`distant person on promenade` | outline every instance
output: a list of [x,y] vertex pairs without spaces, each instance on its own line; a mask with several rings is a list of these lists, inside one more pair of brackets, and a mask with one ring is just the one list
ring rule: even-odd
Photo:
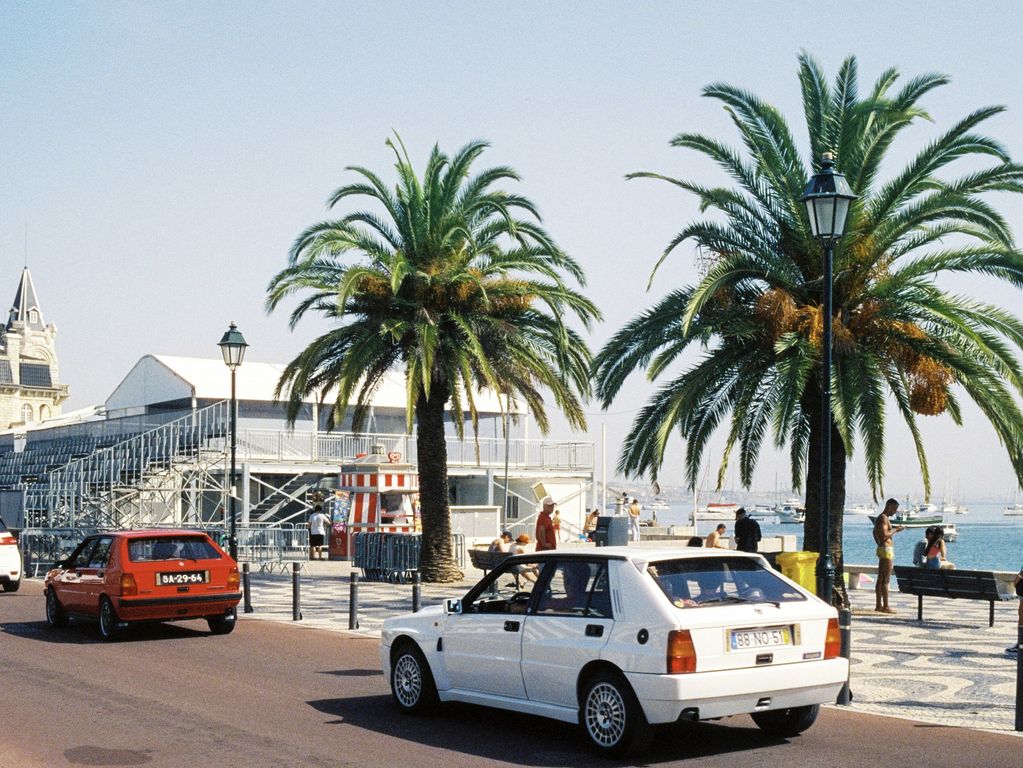
[[955,567],[953,563],[947,561],[946,556],[946,546],[944,540],[944,528],[941,526],[934,526],[930,531],[927,542],[925,566],[930,569],[954,569]]
[[562,540],[560,534],[561,521],[560,512],[557,508],[555,508],[551,517],[551,520],[554,532],[554,540],[559,543]]
[[891,526],[890,517],[898,510],[898,501],[889,497],[882,512],[877,518],[874,525],[872,535],[877,546],[878,568],[878,575],[875,587],[876,606],[874,611],[893,614],[897,612],[889,606],[889,584],[894,562],[894,551],[893,534],[905,530],[905,526]]
[[[1014,578],[1013,584],[1016,593],[1020,600],[1018,620],[1019,627],[1023,627],[1023,567],[1020,571]],[[1009,653],[1018,654],[1021,647],[1017,643],[1011,646],[1006,649]]]
[[538,516],[535,531],[535,538],[536,540],[535,551],[539,552],[542,551],[553,550],[557,548],[557,541],[555,535],[555,531],[551,515],[554,509],[555,504],[551,496],[547,495],[541,500],[542,508]]
[[329,518],[323,513],[321,504],[317,504],[314,509],[309,521],[309,525],[310,535],[309,539],[310,547],[310,560],[316,560],[323,559],[323,549],[328,527],[331,524]]
[[587,515],[583,528],[583,534],[586,539],[592,541],[593,539],[592,535],[597,527],[599,515],[599,510],[595,508]]
[[641,507],[637,498],[633,498],[628,508],[629,520],[631,537],[632,541],[637,542],[641,541],[641,536],[639,523],[641,512]]
[[759,523],[748,515],[744,507],[740,507],[736,512],[736,519],[734,527],[734,534],[737,550],[754,553],[758,552],[758,543],[763,539]]
[[705,547],[710,548],[723,548],[727,549],[727,547],[721,540],[726,531],[726,527],[722,522],[715,527],[717,528],[707,536],[705,543]]

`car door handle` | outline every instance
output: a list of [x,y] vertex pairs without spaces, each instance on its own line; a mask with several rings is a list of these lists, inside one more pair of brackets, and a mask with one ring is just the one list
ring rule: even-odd
[[603,625],[592,624],[586,625],[585,634],[588,637],[602,637],[604,629]]
[[504,622],[504,630],[508,632],[515,632],[519,631],[520,625],[520,621],[513,621],[509,620]]

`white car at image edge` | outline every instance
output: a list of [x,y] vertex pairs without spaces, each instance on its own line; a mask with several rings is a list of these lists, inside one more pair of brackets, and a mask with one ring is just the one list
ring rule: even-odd
[[814,724],[821,704],[834,702],[849,673],[848,661],[841,657],[837,610],[772,569],[760,555],[699,548],[641,550],[618,546],[576,551],[553,551],[509,557],[462,597],[424,610],[388,619],[382,630],[380,658],[398,709],[409,714],[425,713],[441,702],[456,701],[507,709],[579,724],[592,746],[603,755],[620,756],[641,750],[651,742],[656,724],[750,714],[757,725],[774,736],[793,737]]
[[0,517],[0,586],[7,592],[14,592],[18,590],[21,584],[22,570],[22,560],[17,541]]

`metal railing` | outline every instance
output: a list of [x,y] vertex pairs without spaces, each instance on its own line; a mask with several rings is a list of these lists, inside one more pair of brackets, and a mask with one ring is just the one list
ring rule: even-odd
[[[416,463],[417,441],[416,436],[390,433],[338,433],[294,432],[286,430],[244,429],[238,432],[238,457],[249,460],[332,462],[349,461],[360,455],[369,454],[374,445],[381,444],[386,452],[397,451],[407,462]],[[591,470],[594,465],[595,450],[594,443],[516,439],[507,441],[508,465],[512,468]],[[479,438],[478,443],[469,435],[464,441],[450,435],[446,439],[449,466],[475,466],[504,467],[507,442],[501,438]]]

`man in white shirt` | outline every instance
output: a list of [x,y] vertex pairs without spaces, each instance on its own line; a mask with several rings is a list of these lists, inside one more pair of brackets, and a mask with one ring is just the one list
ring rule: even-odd
[[314,511],[309,520],[310,538],[310,560],[317,560],[324,559],[323,554],[323,548],[325,541],[328,527],[330,523],[329,518],[323,513],[321,505],[316,505]]

